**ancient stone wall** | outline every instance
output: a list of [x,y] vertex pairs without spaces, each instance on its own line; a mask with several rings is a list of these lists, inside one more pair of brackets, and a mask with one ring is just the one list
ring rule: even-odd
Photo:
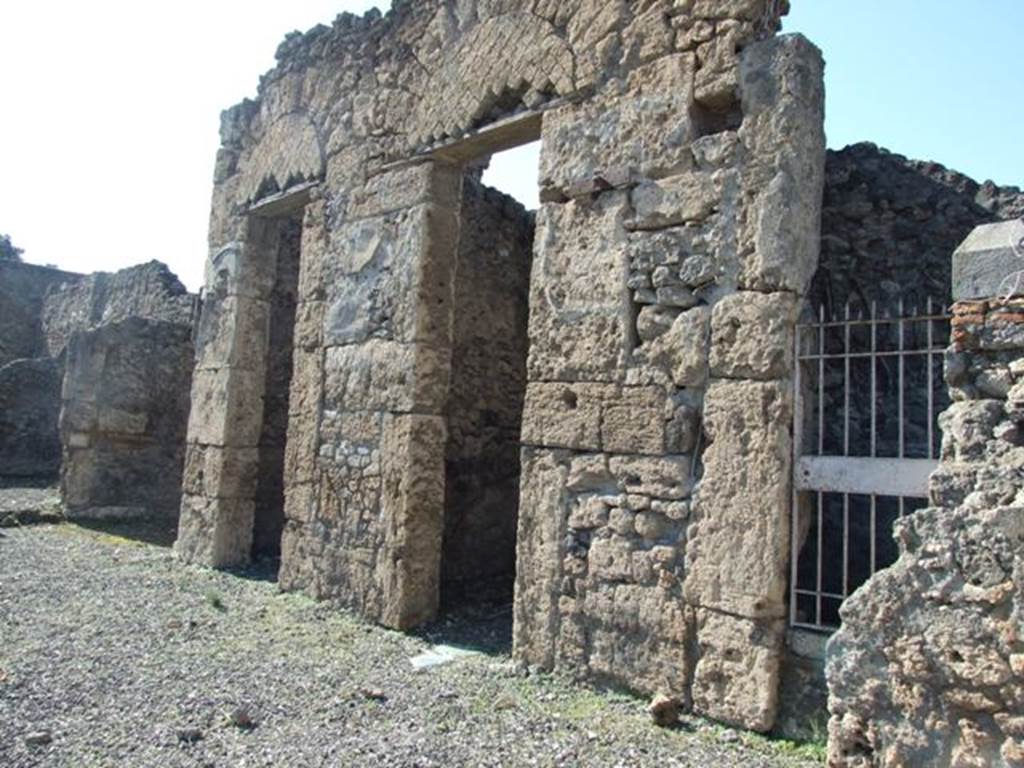
[[45,357],[15,360],[0,367],[0,474],[7,476],[56,478],[60,465],[61,449],[58,434],[58,421],[60,410],[61,369],[55,360]]
[[515,654],[534,665],[567,667],[643,690],[663,689],[705,714],[763,730],[774,721],[788,554],[792,332],[798,307],[817,264],[824,145],[820,54],[801,37],[771,38],[786,4],[765,0],[609,3],[598,0],[399,1],[388,16],[349,17],[287,39],[256,100],[224,113],[210,229],[211,256],[190,428],[186,481],[178,552],[188,560],[221,566],[247,561],[251,552],[268,328],[263,319],[275,279],[263,230],[284,212],[304,208],[284,484],[281,586],[344,601],[372,619],[404,629],[436,614],[442,566],[450,383],[461,307],[455,296],[464,166],[503,148],[542,137],[541,199],[530,285],[530,317],[518,537]]
[[71,335],[77,331],[89,330],[133,317],[137,317],[190,326],[196,310],[196,297],[189,293],[167,266],[156,260],[113,273],[95,272],[80,280],[59,285],[46,296],[42,310],[42,320],[45,338],[45,354],[55,358],[60,357],[68,343]]
[[181,481],[193,356],[190,325],[133,317],[72,334],[67,343],[67,361],[63,387],[60,426],[64,455],[61,470],[61,492],[68,515],[73,518],[136,517],[172,517],[177,515],[181,492]]
[[[925,313],[930,296],[933,314],[942,315],[951,303],[951,254],[976,226],[998,220],[1023,207],[1024,197],[1016,188],[977,183],[967,177],[931,162],[914,161],[866,143],[827,153],[822,220],[821,259],[805,303],[805,320],[824,312],[826,318],[844,318],[848,301],[851,317],[867,317],[875,303],[878,316],[899,316],[902,300],[904,317]],[[825,713],[824,639],[800,631],[790,632],[790,651],[785,664],[779,728],[793,735],[807,735]],[[894,382],[903,375],[906,414],[926,414],[929,387],[925,365],[906,365],[900,375],[896,359],[889,357],[874,362],[880,381]],[[845,402],[844,370],[829,367],[822,393],[827,413],[839,414],[849,405],[853,425],[870,424],[870,400],[855,396]],[[918,449],[927,444],[926,419],[908,417],[904,424],[907,446]],[[849,371],[852,392],[871,392],[871,366],[854,363]],[[825,446],[843,446],[844,421],[836,418],[826,426]],[[876,450],[895,452],[895,431],[879,429]],[[946,393],[935,370],[932,395],[936,410],[942,410]],[[867,436],[866,430],[854,431],[853,452]],[[805,396],[806,407],[813,408],[814,397]],[[808,414],[808,423],[817,423],[816,415]],[[945,333],[938,324],[933,332]]]
[[64,283],[73,283],[83,279],[82,275],[39,266],[10,261],[0,261],[0,368],[14,360],[42,357],[47,355],[42,318],[44,300],[48,292]]
[[515,568],[515,544],[519,497],[520,429],[526,381],[528,294],[534,230],[534,217],[514,200],[467,177],[464,182],[460,214],[461,222],[456,272],[455,307],[450,385],[448,401],[442,581],[443,588],[461,595],[482,591],[480,581],[499,590],[506,581],[509,597]]
[[902,765],[1024,766],[1024,646],[1018,625],[1024,599],[1024,478],[1024,439],[1024,303],[1020,298],[1001,299],[1003,282],[1021,267],[1015,250],[1024,248],[1024,222],[1014,221],[977,228],[954,257],[954,313],[952,339],[946,361],[946,375],[953,403],[941,418],[943,441],[941,466],[931,479],[931,506],[897,522],[895,534],[901,556],[895,564],[879,573],[843,604],[842,627],[828,646],[830,766]]
[[849,300],[852,313],[866,313],[873,301],[882,309],[895,313],[901,298],[908,311],[912,308],[924,309],[927,298],[934,298],[936,307],[945,307],[950,301],[951,254],[976,226],[1021,215],[1024,210],[1024,195],[1016,188],[982,184],[936,163],[911,160],[864,142],[828,153],[822,220],[821,260],[808,299],[815,308],[823,306],[828,317],[841,316]]

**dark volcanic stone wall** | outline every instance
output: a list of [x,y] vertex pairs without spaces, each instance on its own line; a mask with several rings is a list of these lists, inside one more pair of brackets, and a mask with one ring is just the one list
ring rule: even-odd
[[937,163],[911,160],[865,142],[827,153],[820,263],[808,298],[812,306],[825,305],[827,315],[841,312],[849,299],[855,311],[868,308],[873,300],[884,308],[895,307],[902,296],[907,307],[921,306],[930,295],[941,307],[950,301],[950,256],[975,226],[1024,214],[1024,194],[1017,188],[978,183]]
[[0,475],[22,477],[55,477],[59,469],[61,452],[57,429],[60,407],[60,368],[56,362],[48,358],[18,359],[0,367]]
[[37,357],[45,354],[44,334],[41,319],[44,300],[49,291],[65,282],[72,283],[81,280],[84,276],[40,266],[0,260],[0,368],[14,360]]
[[442,577],[446,587],[472,587],[472,580],[507,578],[510,593],[514,573],[516,528],[518,520],[520,431],[526,376],[528,297],[535,218],[514,200],[469,178],[464,182],[456,285],[452,371],[448,407],[448,440],[446,452],[446,487]]

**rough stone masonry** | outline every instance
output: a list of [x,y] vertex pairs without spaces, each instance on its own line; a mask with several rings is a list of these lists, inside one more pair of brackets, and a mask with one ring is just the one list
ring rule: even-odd
[[1020,625],[1024,591],[1024,475],[1024,306],[1016,280],[1024,251],[1024,219],[976,228],[953,257],[953,332],[946,360],[946,379],[954,402],[941,418],[943,434],[942,463],[930,480],[932,506],[897,522],[896,535],[901,555],[894,565],[878,574],[848,600],[842,610],[843,626],[829,643],[827,672],[829,687],[829,765],[834,767],[934,765],[968,767],[1024,765],[1024,646]]
[[[412,628],[437,614],[443,575],[461,571],[451,540],[450,434],[467,426],[456,400],[461,327],[498,346],[509,343],[507,322],[463,294],[484,273],[461,269],[470,217],[461,191],[492,152],[541,138],[541,195],[523,316],[529,316],[521,437],[515,600],[515,655],[526,662],[676,696],[700,713],[762,731],[773,726],[783,634],[790,503],[791,349],[797,309],[816,269],[824,163],[822,60],[818,51],[800,36],[774,37],[786,3],[766,0],[651,0],[629,4],[587,0],[397,1],[389,15],[348,16],[286,39],[256,98],[224,112],[215,181],[206,292],[197,355],[177,553],[185,560],[216,566],[244,564],[267,533],[259,484],[266,482],[263,400],[288,403],[282,473],[280,586],[346,602],[371,619],[396,628]],[[273,376],[275,328],[288,328],[294,353],[287,376]],[[298,262],[294,305],[282,313],[275,294],[286,281],[281,265]],[[475,405],[498,425],[506,408]]]

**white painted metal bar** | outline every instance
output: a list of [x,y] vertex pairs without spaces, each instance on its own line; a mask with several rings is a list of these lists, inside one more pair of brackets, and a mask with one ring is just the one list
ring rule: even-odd
[[845,307],[845,314],[847,322],[844,329],[844,350],[845,354],[844,361],[844,433],[843,456],[849,456],[850,450],[850,399],[851,379],[850,374],[851,362],[849,357],[851,350],[850,339],[851,333],[849,321],[850,317],[850,304],[848,300]]
[[897,357],[898,365],[898,455],[900,459],[904,457],[904,387],[904,359],[903,354],[905,345],[904,332],[904,306],[902,296],[899,302],[898,339],[898,347],[901,354]]
[[[875,357],[877,350],[877,324],[871,324],[871,394],[870,415],[871,419],[870,430],[870,456],[875,457],[877,450],[877,361]],[[877,302],[873,301],[871,305],[871,318],[877,317]]]
[[[879,530],[879,497],[893,500],[901,517],[909,509],[908,499],[927,498],[928,478],[936,466],[935,435],[935,362],[945,350],[937,345],[934,322],[948,320],[929,298],[921,316],[908,311],[901,298],[897,312],[880,312],[877,302],[872,302],[866,316],[853,317],[851,303],[827,321],[824,306],[818,308],[816,321],[799,326],[795,342],[796,406],[794,424],[794,462],[790,620],[792,626],[821,631],[835,629],[825,623],[825,600],[840,601],[851,593],[853,566],[866,559],[870,575],[890,563],[882,561],[877,539],[887,532]],[[852,439],[854,370],[851,361],[858,358],[870,359],[870,445],[860,448]],[[808,514],[814,515],[817,522],[813,588],[797,588],[801,562],[798,537],[799,512],[802,501]],[[907,370],[907,358],[923,357],[927,364],[927,425],[917,425],[918,411],[908,412],[907,387],[922,387],[921,377]],[[851,503],[851,495],[865,495],[869,500],[867,527],[871,540],[863,550],[855,548],[850,532],[856,517],[865,513]],[[894,414],[898,421],[897,457],[879,457],[878,426]],[[826,362],[843,360],[842,416],[828,405],[839,400],[826,386]],[[927,458],[911,459],[907,456],[908,416],[915,418],[915,435],[927,431],[929,446]],[[825,548],[832,552],[842,545],[842,595],[825,589],[826,568],[836,569],[835,558],[826,557]],[[896,393],[889,387],[880,392],[878,362],[883,357],[896,357]],[[842,531],[825,530],[826,506],[839,501],[825,494],[842,494]],[[840,417],[843,431],[841,455],[825,456],[827,428],[836,433]],[[853,326],[867,327],[870,331],[870,349],[866,352],[853,352]],[[878,328],[884,324],[897,331],[896,349],[880,350]],[[842,333],[841,351],[827,351],[825,333],[833,327]],[[804,423],[816,407],[817,441],[806,441]],[[805,365],[816,365],[818,385],[805,392]],[[800,599],[813,598],[813,616],[799,616]],[[818,333],[817,344],[802,341],[801,331]],[[927,322],[926,339],[921,339],[912,323]],[[912,345],[908,336],[908,327],[914,331]],[[839,508],[829,506],[833,518]],[[869,455],[855,455],[858,449]],[[842,542],[831,538],[841,534]]]
[[868,495],[927,497],[929,475],[937,468],[937,461],[930,459],[906,459],[830,456],[802,456],[795,461],[795,484],[799,490],[832,493],[848,493]]
[[819,309],[820,322],[818,332],[819,359],[817,407],[818,423],[818,446],[817,455],[822,456],[824,452],[824,417],[825,399],[824,395],[825,351],[824,333],[825,311],[823,304]]
[[822,551],[823,545],[823,493],[817,491],[817,559],[816,582],[816,594],[815,623],[821,626],[822,610],[823,568],[823,555]]
[[850,553],[849,549],[850,511],[849,504],[850,494],[844,492],[843,497],[843,570],[842,578],[843,580],[843,587],[842,589],[844,597],[850,593],[849,586],[849,573]]

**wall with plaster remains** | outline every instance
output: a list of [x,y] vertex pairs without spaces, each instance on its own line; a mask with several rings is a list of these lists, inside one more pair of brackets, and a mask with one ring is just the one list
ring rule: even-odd
[[63,380],[60,426],[63,459],[61,467],[61,496],[69,518],[175,518],[180,503],[182,467],[193,355],[190,325],[133,317],[71,334],[67,344],[66,372]]

